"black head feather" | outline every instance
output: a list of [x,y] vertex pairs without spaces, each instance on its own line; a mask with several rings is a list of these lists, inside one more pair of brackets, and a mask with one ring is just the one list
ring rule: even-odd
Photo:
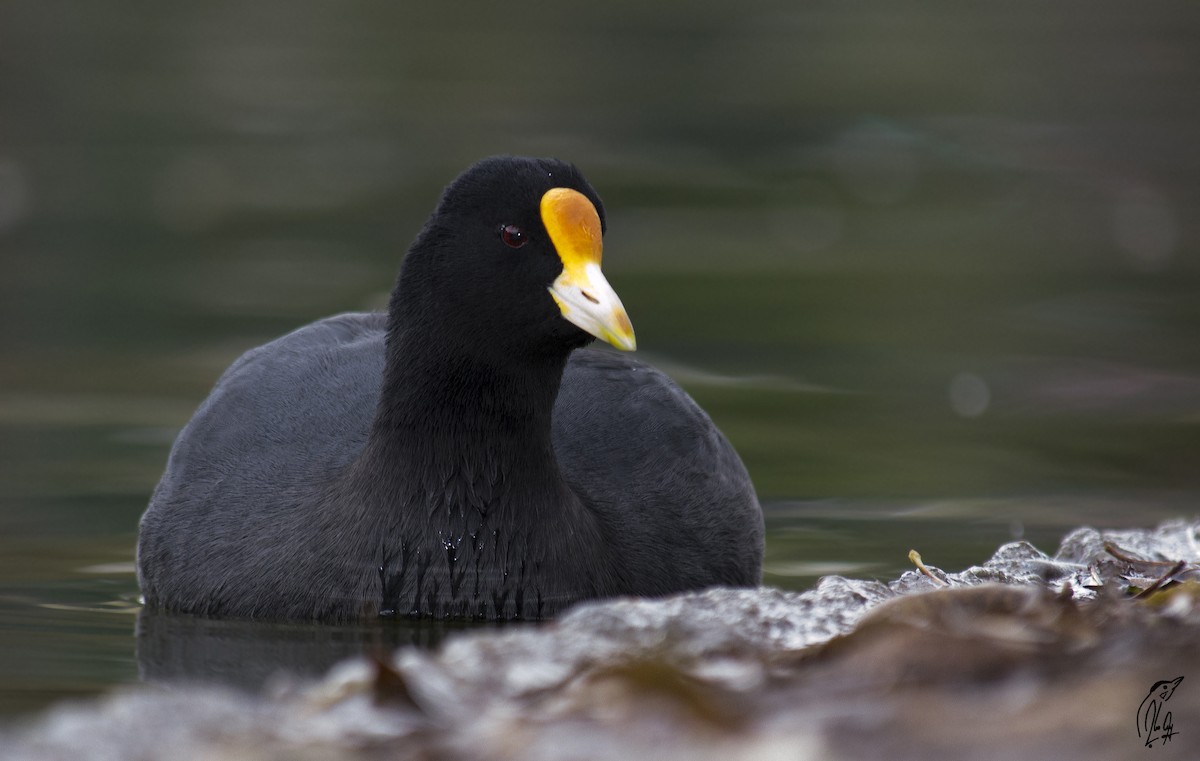
[[[440,342],[481,359],[491,357],[507,362],[526,355],[564,354],[591,341],[591,336],[564,320],[547,289],[564,268],[540,217],[540,199],[551,188],[568,188],[579,191],[593,203],[605,228],[605,212],[599,196],[573,165],[557,160],[505,156],[488,158],[472,166],[450,184],[405,259],[390,306],[393,330],[406,329],[421,330],[429,342]],[[505,244],[500,230],[513,225],[525,233],[527,243],[518,249]]]

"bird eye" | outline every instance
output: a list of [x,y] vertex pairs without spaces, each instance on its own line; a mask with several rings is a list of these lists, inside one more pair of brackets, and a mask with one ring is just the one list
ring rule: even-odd
[[528,237],[522,229],[514,225],[503,225],[500,229],[500,236],[503,242],[508,246],[515,249],[523,246],[528,241]]

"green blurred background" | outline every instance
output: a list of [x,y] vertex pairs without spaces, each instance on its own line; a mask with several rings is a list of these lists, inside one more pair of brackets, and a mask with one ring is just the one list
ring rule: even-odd
[[223,368],[243,350],[327,314],[382,306],[404,250],[447,182],[470,163],[493,152],[557,156],[577,163],[606,200],[610,222],[604,267],[632,315],[643,357],[671,372],[712,415],[741,451],[769,511],[767,583],[800,588],[825,571],[888,578],[902,568],[910,545],[948,569],[983,560],[996,544],[1021,535],[1048,549],[1069,525],[1150,525],[1167,516],[1196,514],[1200,472],[1200,4],[1181,2],[833,2],[403,4],[388,1],[0,2],[0,714],[27,710],[134,678],[132,549],[138,518],[175,434]]

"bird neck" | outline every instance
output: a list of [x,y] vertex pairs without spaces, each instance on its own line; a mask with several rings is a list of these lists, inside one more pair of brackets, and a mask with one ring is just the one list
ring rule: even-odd
[[388,335],[387,357],[380,400],[360,465],[365,465],[374,474],[366,476],[377,483],[381,472],[395,473],[401,490],[444,490],[456,482],[476,491],[473,501],[511,501],[528,489],[544,495],[567,491],[556,462],[551,437],[551,417],[567,356],[532,356],[501,361],[449,350],[416,329],[393,328]]
[[608,570],[600,555],[604,535],[594,516],[581,502],[559,472],[551,440],[551,415],[567,356],[496,363],[447,351],[413,331],[390,331],[381,399],[364,452],[349,471],[341,503],[375,528],[370,534],[377,541],[381,610],[433,615],[542,618],[579,597],[598,597],[608,589]]

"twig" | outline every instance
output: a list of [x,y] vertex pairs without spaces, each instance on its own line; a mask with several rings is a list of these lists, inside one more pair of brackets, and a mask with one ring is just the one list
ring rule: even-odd
[[1160,578],[1148,587],[1142,590],[1132,598],[1134,599],[1143,599],[1148,597],[1169,582],[1173,577],[1187,568],[1188,563],[1181,560],[1174,564],[1167,574]]
[[1136,558],[1127,554],[1121,549],[1112,543],[1106,541],[1103,545],[1105,551],[1116,559],[1133,564],[1160,566],[1166,567],[1176,565],[1176,561],[1158,561]]

